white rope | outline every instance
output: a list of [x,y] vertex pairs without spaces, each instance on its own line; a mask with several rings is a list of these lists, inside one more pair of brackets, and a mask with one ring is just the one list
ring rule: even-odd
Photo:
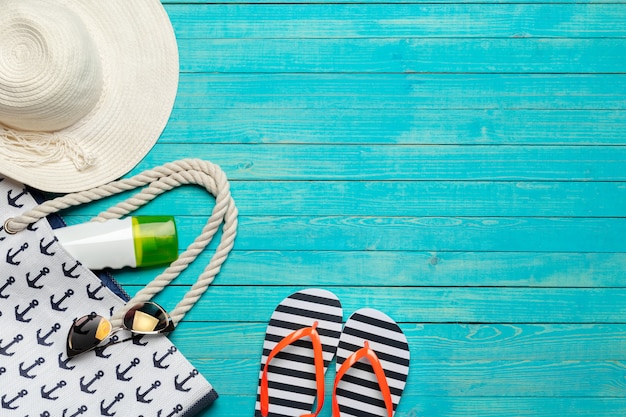
[[[167,164],[144,172],[130,178],[109,183],[93,189],[66,195],[47,201],[15,218],[8,220],[5,224],[5,231],[15,234],[49,214],[57,212],[66,208],[98,200],[122,192],[145,186],[139,193],[99,214],[91,221],[103,221],[124,216],[149,202],[162,193],[184,184],[194,184],[202,186],[215,197],[215,205],[209,218],[201,233],[173,263],[130,300],[127,305],[148,301],[162,290],[184,270],[208,245],[222,224],[222,236],[214,254],[207,266],[183,298],[170,313],[174,324],[178,324],[206,290],[220,270],[234,244],[237,226],[237,209],[231,196],[229,183],[225,174],[220,167],[207,161],[195,159],[186,159]],[[114,328],[120,327],[126,309],[120,309],[110,319]]]

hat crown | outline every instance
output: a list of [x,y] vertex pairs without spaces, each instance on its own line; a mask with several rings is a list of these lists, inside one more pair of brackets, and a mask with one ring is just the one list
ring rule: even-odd
[[52,132],[67,128],[82,120],[97,104],[102,93],[103,79],[100,57],[87,28],[82,20],[71,11],[62,5],[43,0],[0,0],[2,11],[0,15],[0,124],[19,130]]

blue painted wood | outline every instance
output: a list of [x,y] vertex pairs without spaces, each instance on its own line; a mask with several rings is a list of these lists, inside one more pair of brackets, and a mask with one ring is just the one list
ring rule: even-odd
[[[433,216],[437,217],[478,216],[488,213],[492,216],[507,217],[620,217],[626,208],[626,187],[618,182],[491,181],[374,181],[322,181],[308,182],[279,180],[261,184],[257,181],[237,180],[233,194],[237,201],[238,208],[244,216],[295,216],[332,216],[338,213],[354,216]],[[186,187],[173,194],[163,194],[139,213],[154,214],[161,212],[181,216],[209,216],[213,208],[206,200],[206,192],[196,188]],[[92,204],[72,211],[73,215],[94,216],[122,197]],[[259,187],[263,187],[262,192],[273,198],[258,200]],[[530,206],[536,200],[545,203],[538,207]],[[568,196],[563,199],[553,199],[554,195]],[[181,199],[186,200],[185,206],[176,203]],[[588,200],[587,195],[598,196],[593,200]]]
[[[517,0],[419,0],[391,0],[383,2],[379,0],[346,0],[339,2],[340,4],[349,3],[347,4],[355,3],[359,4],[364,3],[378,3],[400,5],[404,3],[446,4],[453,3],[468,3],[472,4],[477,3],[481,4],[484,3],[494,4],[505,3],[517,3]],[[244,0],[227,0],[219,3],[230,4],[251,4],[255,5],[288,3],[286,4],[336,4],[336,1],[324,0],[318,0],[314,1],[308,0],[289,1],[283,0],[279,1],[271,0]],[[528,0],[523,3],[537,4],[538,5],[544,4],[579,3],[588,4],[586,3],[623,4],[623,0],[604,0],[600,1],[596,0]],[[213,2],[205,0],[162,0],[162,3],[169,3],[174,4],[178,3],[199,5],[197,4],[214,4]]]
[[[598,363],[563,362],[489,361],[485,362],[423,361],[416,361],[407,383],[415,386],[414,395],[430,397],[463,396],[472,397],[493,396],[510,397],[519,395],[520,390],[524,390],[528,397],[544,396],[549,397],[612,397],[614,393],[623,389],[623,374],[626,364],[604,362]],[[227,391],[221,390],[227,395],[242,395],[257,385],[248,382],[258,374],[259,367],[256,360],[227,360],[198,360],[206,371],[218,375],[214,380],[216,385],[231,388]],[[589,369],[593,369],[596,377],[607,382],[607,385],[598,384],[591,378],[587,378]],[[220,369],[229,369],[229,373],[220,373]],[[529,380],[536,381],[532,386],[527,385]],[[430,380],[429,384],[420,384],[426,379]]]
[[[622,324],[470,324],[444,323],[403,323],[402,327],[410,344],[421,346],[411,352],[411,359],[427,362],[457,361],[461,362],[482,361],[547,361],[601,361],[609,357],[622,362],[626,355],[626,327]],[[214,322],[209,328],[203,322],[183,322],[171,336],[177,347],[195,358],[206,357],[195,346],[200,343],[216,359],[242,359],[255,358],[258,353],[258,339],[263,337],[267,324],[263,322]],[[219,348],[224,340],[237,339],[242,332],[251,337],[247,340],[241,340],[236,349],[228,351]]]
[[[306,286],[312,283],[322,286],[335,286],[348,280],[353,287],[365,286],[374,287],[385,281],[392,280],[394,286],[496,286],[519,287],[559,287],[582,288],[586,287],[607,288],[623,286],[623,277],[616,272],[624,269],[626,258],[625,253],[506,252],[376,251],[241,251],[237,250],[231,256],[223,270],[230,280],[217,279],[213,285],[227,285],[232,282],[248,285],[263,285],[282,286],[287,282],[293,285]],[[124,271],[115,276],[125,285],[145,285],[154,277],[158,269],[138,271]],[[175,282],[179,285],[191,285],[204,266],[200,260]]]
[[553,5],[546,1],[511,4],[493,2],[486,12],[483,4],[452,1],[447,4],[435,4],[429,1],[395,5],[391,7],[381,2],[335,3],[316,2],[304,4],[260,4],[252,8],[247,4],[199,4],[191,8],[187,5],[167,4],[166,9],[171,18],[178,39],[315,39],[400,38],[459,38],[555,38],[624,37],[626,33],[623,23],[624,11],[622,5],[605,2],[560,2]]
[[354,108],[331,111],[324,109],[282,108],[278,109],[266,108],[240,110],[204,107],[200,109],[175,108],[169,123],[159,142],[164,143],[255,143],[362,144],[422,144],[475,145],[479,144],[498,145],[618,145],[625,144],[626,116],[622,110],[571,110],[546,109],[528,110],[512,109],[496,110],[428,108],[395,108],[391,111],[373,112],[366,108]]
[[[200,416],[252,416],[265,326],[276,304],[293,290],[321,286],[339,294],[347,314],[361,307],[379,308],[398,320],[410,343],[412,366],[406,391],[395,416],[516,416],[626,416],[626,282],[626,56],[626,5],[623,0],[607,1],[377,1],[220,2],[167,0],[166,4],[179,42],[182,75],[174,111],[161,139],[133,173],[179,158],[200,157],[220,164],[227,174],[242,217],[235,249],[212,286],[171,337],[177,346],[214,385],[222,397]],[[153,201],[139,213],[176,215],[183,246],[190,243],[208,217],[214,201],[197,188],[185,187]],[[209,250],[157,299],[170,309],[211,258]],[[140,271],[120,270],[118,278],[132,294],[159,273],[159,267]],[[69,223],[81,222],[120,199],[113,199],[66,212]],[[321,417],[331,416],[328,397]],[[334,375],[332,367],[325,378],[329,386]]]
[[[356,277],[343,277],[343,281],[338,278],[334,286],[326,286],[340,297],[347,315],[364,305],[383,310],[400,323],[586,323],[623,323],[626,319],[626,311],[620,308],[626,300],[626,288],[566,288],[458,287],[421,287],[417,281],[412,287],[394,285],[393,277],[384,277],[380,280],[387,285],[368,287],[348,285],[350,280],[356,280]],[[209,295],[210,301],[195,306],[185,319],[193,321],[210,319],[217,322],[240,321],[264,322],[267,312],[271,313],[279,302],[300,287],[289,286],[287,282],[281,287],[265,286],[244,287],[231,284],[212,287]],[[184,287],[173,286],[157,297],[165,307],[182,298]],[[137,287],[127,286],[131,294]]]
[[[251,217],[240,214],[237,249],[248,251],[321,251],[394,251],[465,252],[471,251],[540,252],[578,252],[611,253],[626,251],[626,241],[623,237],[626,232],[626,218],[611,218],[479,217],[414,217],[410,216],[394,217],[362,216],[267,216]],[[195,238],[206,223],[207,217],[182,217],[177,220],[183,245]]]
[[[181,39],[179,44],[183,49],[181,70],[186,72],[255,73],[298,72],[347,73],[353,72],[366,73],[393,72],[412,73],[455,73],[459,72],[540,73],[610,73],[623,71],[626,58],[626,40],[601,38],[585,39],[530,39],[521,37],[510,39],[460,39],[362,38],[352,39],[226,39],[211,40]],[[266,50],[282,50],[282,55],[266,56]]]
[[178,144],[156,144],[154,153],[149,154],[133,172],[155,165],[165,163],[173,158],[183,158],[189,155],[210,160],[222,166],[233,180],[275,181],[280,180],[305,181],[309,180],[392,181],[438,180],[487,181],[623,181],[626,177],[623,163],[626,158],[626,148],[609,146],[432,146],[414,145],[408,146],[280,145],[265,146],[233,144],[205,144],[200,145]]
[[538,110],[623,110],[625,106],[626,78],[623,74],[472,74],[403,74],[399,73],[339,74],[335,73],[225,74],[181,73],[176,109],[216,108],[242,111],[250,109],[326,109],[340,119],[343,109],[366,109],[391,113],[397,109],[407,109],[437,111],[451,111],[472,109],[489,110],[513,109]]

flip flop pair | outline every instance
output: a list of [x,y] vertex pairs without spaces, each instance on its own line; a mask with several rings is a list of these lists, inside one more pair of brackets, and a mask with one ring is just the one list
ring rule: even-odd
[[336,354],[336,375],[332,393],[333,417],[353,416],[358,417],[392,417],[405,387],[409,369],[409,346],[406,338],[397,324],[385,314],[375,309],[365,308],[353,313],[342,328],[343,312],[338,298],[331,292],[320,289],[308,289],[294,293],[283,300],[274,311],[267,327],[260,369],[255,417],[316,417],[321,410],[324,402],[324,374]]

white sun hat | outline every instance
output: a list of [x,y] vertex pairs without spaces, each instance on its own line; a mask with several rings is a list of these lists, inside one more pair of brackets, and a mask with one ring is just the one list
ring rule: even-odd
[[175,35],[167,14],[159,0],[0,0],[0,176],[7,176],[41,190],[56,192],[69,192],[91,188],[116,179],[130,171],[151,149],[161,134],[170,116],[178,85],[178,53]]

